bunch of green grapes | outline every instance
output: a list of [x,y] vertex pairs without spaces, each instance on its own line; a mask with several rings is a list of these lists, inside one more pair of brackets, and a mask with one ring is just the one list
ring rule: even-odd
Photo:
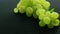
[[[59,14],[57,12],[52,12],[52,13],[48,11],[46,11],[45,13],[42,14],[39,14],[38,18],[39,18],[40,21],[39,21],[39,26],[44,27],[46,24],[49,28],[53,28],[54,26],[59,26],[59,20],[58,17],[59,17]],[[41,24],[44,24],[44,25],[41,25]],[[43,22],[41,23],[41,22]],[[40,13],[41,13],[41,12]]]
[[32,16],[37,19],[37,17],[40,21],[39,22],[39,26],[44,27],[46,24],[48,27],[49,28],[53,28],[55,26],[59,26],[59,22],[60,24],[58,17],[59,19],[59,14],[56,12],[54,12],[54,8],[50,10],[49,11],[50,5],[50,3],[48,1],[44,0],[20,0],[16,7],[14,9],[14,13],[19,13],[17,12],[22,13],[26,13],[27,17],[31,17]]

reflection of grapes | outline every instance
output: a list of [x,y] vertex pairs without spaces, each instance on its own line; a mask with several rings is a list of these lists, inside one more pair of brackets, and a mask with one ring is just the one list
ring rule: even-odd
[[27,16],[30,17],[32,16],[37,19],[37,17],[40,21],[39,22],[39,26],[44,27],[46,24],[48,27],[49,28],[53,28],[55,26],[59,26],[60,22],[58,19],[59,15],[57,12],[54,12],[54,8],[53,7],[50,11],[49,9],[50,7],[50,3],[48,1],[44,0],[20,0],[19,3],[18,3],[16,8],[14,8],[14,13],[19,13],[17,12],[22,13],[26,13]]

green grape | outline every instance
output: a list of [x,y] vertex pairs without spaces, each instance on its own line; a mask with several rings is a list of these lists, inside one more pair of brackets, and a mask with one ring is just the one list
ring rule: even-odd
[[45,13],[45,9],[40,9],[40,14],[44,14]]
[[33,8],[29,7],[27,7],[26,12],[29,12],[27,13],[32,14],[33,12]]
[[57,12],[53,12],[52,14],[51,12],[51,17],[56,19],[57,17],[58,19],[59,15]]
[[33,6],[34,5],[38,4],[36,2],[36,0],[33,0],[32,4],[33,2]]
[[59,20],[57,18],[52,24],[55,26],[59,26]]
[[16,8],[14,8],[14,13],[18,13],[18,9]]
[[22,6],[27,6],[25,7],[32,5],[31,1],[32,2],[31,0],[23,0],[19,1],[19,3],[17,4],[17,8],[20,8]]
[[48,17],[52,16],[50,15],[52,14],[48,11],[44,14]]
[[32,7],[33,6],[32,1],[33,3],[33,0],[29,0],[28,5],[28,6]]
[[36,11],[36,15],[39,16],[40,14],[40,10],[39,12],[40,9]]
[[22,5],[28,6],[32,6],[32,1],[34,0],[22,0]]
[[39,0],[42,1],[47,1],[45,0]]
[[39,0],[41,5],[44,3],[45,3],[46,0]]
[[38,4],[36,6],[37,9],[43,9],[42,5]]
[[22,5],[24,6],[28,6],[28,3],[30,3],[30,0],[21,0]]
[[40,21],[39,24],[39,26],[44,27],[46,24],[42,21]]
[[27,18],[28,17],[31,17],[32,15],[33,14],[26,13]]
[[50,7],[50,3],[47,1],[46,0],[43,4],[43,6],[46,10],[47,9]]
[[28,6],[26,10],[26,14],[28,17],[32,16],[33,12],[33,8],[29,7]]
[[25,3],[24,0],[22,1],[23,0],[19,1],[18,5],[17,3],[17,8],[21,8],[23,6],[27,7],[26,6],[28,5],[26,1]]
[[17,7],[18,9],[21,5],[22,7],[22,4],[20,0],[18,4],[17,3]]
[[33,17],[37,19],[38,16],[36,14],[36,10],[37,10],[36,6],[32,6],[33,10]]
[[46,15],[43,14],[39,15],[39,20],[43,20],[45,16]]
[[33,2],[33,5],[39,4],[41,2],[38,0],[33,0],[32,4]]
[[36,13],[37,7],[36,6],[32,6],[34,13]]
[[46,25],[48,26],[48,28],[52,29],[54,27],[53,24],[49,23],[51,24]]
[[33,13],[33,17],[37,19],[38,15],[37,17],[36,13]]
[[21,6],[19,9],[20,14],[21,13],[25,13],[25,9],[26,7],[25,6]]
[[43,21],[44,21],[45,24],[50,24],[51,19],[48,17],[44,17]]
[[43,9],[39,9],[36,11],[36,15],[39,16],[40,14],[44,14],[45,12],[45,10]]

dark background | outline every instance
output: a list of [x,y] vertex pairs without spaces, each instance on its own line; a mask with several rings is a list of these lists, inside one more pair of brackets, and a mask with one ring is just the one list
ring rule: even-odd
[[[0,34],[60,34],[60,26],[56,27],[55,27],[52,29],[50,29],[46,27],[42,28],[38,26],[38,20],[33,18],[34,17],[29,18],[24,14],[15,14],[14,15],[13,10],[16,6],[19,1],[20,0],[0,0]],[[48,0],[51,4],[51,8],[54,7],[55,8],[55,12],[56,10],[59,14],[60,12],[60,0]]]

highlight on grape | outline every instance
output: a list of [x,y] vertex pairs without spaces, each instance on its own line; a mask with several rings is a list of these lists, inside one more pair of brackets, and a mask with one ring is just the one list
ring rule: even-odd
[[46,0],[20,0],[17,5],[14,9],[14,13],[19,13],[17,12],[22,13],[26,13],[27,17],[31,17],[32,16],[37,19],[37,17],[40,21],[39,20],[39,25],[40,27],[44,27],[46,24],[48,28],[53,28],[55,26],[59,26],[60,24],[60,20],[58,19],[59,17],[59,13],[55,12],[53,7],[51,10],[50,7],[50,2],[49,2]]

